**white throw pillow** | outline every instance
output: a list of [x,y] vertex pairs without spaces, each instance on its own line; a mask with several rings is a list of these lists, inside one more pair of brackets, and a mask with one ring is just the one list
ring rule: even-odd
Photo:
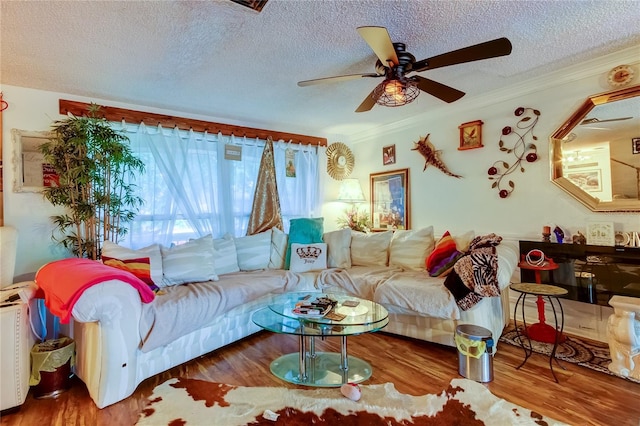
[[272,230],[270,230],[253,235],[237,238],[235,238],[235,244],[238,261],[238,265],[241,271],[250,271],[264,269],[268,269],[271,252],[271,240]]
[[164,286],[178,285],[192,282],[215,281],[219,279],[215,270],[215,264],[213,240],[212,235],[208,235],[198,239],[191,240],[186,243],[169,247],[171,248],[161,247],[164,277],[163,282]]
[[290,270],[293,272],[303,272],[321,270],[326,269],[327,265],[327,243],[310,243],[306,244],[302,243],[292,243],[291,248]]
[[388,250],[393,233],[393,231],[388,231],[372,233],[365,233],[352,231],[351,250],[351,260],[352,266],[387,266],[388,262]]
[[235,242],[232,236],[227,233],[223,238],[214,240],[213,243],[215,251],[215,267],[217,275],[221,275],[238,272],[240,271],[238,264]]
[[475,237],[475,231],[468,231],[464,233],[459,233],[451,234],[456,244],[458,251],[463,252],[467,251],[470,243]]
[[347,228],[339,230],[330,232],[323,234],[323,239],[327,246],[327,266],[330,268],[351,268],[351,230]]
[[426,268],[426,259],[430,253],[434,250],[435,242],[433,231],[433,226],[416,230],[396,230],[390,244],[390,249],[389,266],[402,268],[406,270],[420,271]]
[[287,249],[288,235],[279,229],[277,228],[272,228],[271,245],[271,249],[269,265],[269,269],[284,269],[284,265],[286,254]]
[[109,241],[104,241],[102,247],[102,255],[108,257],[124,260],[149,257],[151,279],[156,285],[161,286],[163,278],[163,267],[161,249],[159,244],[155,244],[136,250],[121,246]]

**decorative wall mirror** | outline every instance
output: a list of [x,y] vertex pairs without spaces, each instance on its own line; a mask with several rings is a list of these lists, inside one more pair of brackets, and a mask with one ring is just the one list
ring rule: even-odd
[[13,159],[14,173],[13,192],[40,192],[46,186],[50,186],[55,184],[56,176],[52,171],[48,165],[43,162],[43,155],[39,149],[40,145],[47,142],[51,136],[51,132],[29,131],[12,129],[13,149],[14,154]]
[[592,96],[586,100],[550,138],[551,152],[551,180],[561,188],[594,212],[627,212],[640,211],[640,85]]

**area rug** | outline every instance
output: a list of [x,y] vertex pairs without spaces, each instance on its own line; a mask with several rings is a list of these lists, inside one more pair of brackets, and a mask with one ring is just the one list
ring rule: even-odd
[[[565,341],[559,344],[556,353],[558,359],[585,367],[634,382],[640,383],[640,381],[634,378],[626,377],[615,374],[608,369],[611,360],[608,343],[585,340],[572,336],[566,336]],[[515,328],[511,327],[501,335],[500,341],[516,346],[521,347]],[[532,347],[534,352],[546,355],[550,355],[554,344],[532,341]],[[520,332],[520,338],[527,338],[522,336],[522,332]]]
[[251,425],[338,425],[342,426],[359,425],[375,426],[414,425],[556,425],[561,423],[497,397],[481,384],[465,379],[453,379],[447,389],[438,394],[415,396],[399,393],[391,383],[376,385],[361,385],[362,397],[356,402],[342,396],[339,388],[293,389],[274,387],[242,387],[193,379],[173,378],[155,387],[149,402],[140,415],[137,425],[205,425],[228,426]]

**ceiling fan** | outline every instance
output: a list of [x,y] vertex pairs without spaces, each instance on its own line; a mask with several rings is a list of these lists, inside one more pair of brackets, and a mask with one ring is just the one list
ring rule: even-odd
[[622,121],[631,119],[634,117],[623,117],[607,119],[600,119],[593,117],[595,118],[591,118],[585,119],[579,124],[582,125],[586,125],[610,122]]
[[413,55],[406,51],[405,43],[393,43],[385,27],[371,26],[357,27],[358,32],[371,48],[378,58],[375,67],[376,73],[354,74],[299,81],[298,85],[302,87],[316,84],[346,81],[361,78],[377,78],[384,77],[384,81],[376,86],[355,111],[362,112],[371,110],[376,103],[385,106],[399,106],[407,104],[413,101],[422,90],[448,103],[454,102],[466,94],[456,89],[418,75],[406,76],[413,72],[417,73],[441,67],[508,55],[512,52],[512,46],[508,38],[501,38],[478,44],[417,61]]

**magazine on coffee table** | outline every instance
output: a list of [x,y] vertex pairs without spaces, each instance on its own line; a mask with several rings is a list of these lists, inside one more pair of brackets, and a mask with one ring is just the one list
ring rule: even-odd
[[337,303],[338,302],[327,297],[318,297],[313,300],[302,300],[296,303],[296,304],[292,311],[294,315],[303,318],[322,318],[330,312]]

